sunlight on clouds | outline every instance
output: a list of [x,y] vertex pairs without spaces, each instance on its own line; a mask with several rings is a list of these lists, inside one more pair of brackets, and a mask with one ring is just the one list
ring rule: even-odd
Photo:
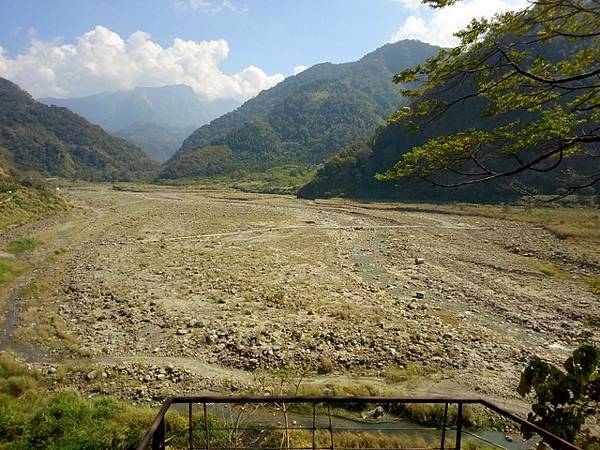
[[395,42],[402,39],[417,39],[435,45],[446,47],[452,47],[458,43],[458,39],[452,35],[465,28],[473,18],[491,17],[495,14],[522,8],[528,5],[528,0],[467,0],[442,9],[432,10],[425,6],[421,5],[415,0],[400,0],[403,5],[414,14],[407,18],[399,29],[392,34],[389,42]]
[[174,84],[187,84],[202,96],[210,100],[221,98],[233,98],[243,101],[283,80],[283,74],[268,75],[257,66],[250,66],[235,74],[224,74],[219,65],[229,56],[229,46],[226,40],[199,41],[188,41],[176,38],[170,47],[164,48],[152,40],[149,34],[141,31],[135,32],[125,41],[116,33],[103,26],[98,27],[78,37],[75,44],[60,44],[55,41],[49,42],[31,38],[29,50],[12,59],[0,50],[0,75],[12,80],[36,97],[52,96],[63,97],[85,96],[104,91],[130,89],[139,86],[156,86]]
[[294,67],[293,71],[293,75],[297,75],[298,74],[309,68],[309,66],[303,65],[298,65]]

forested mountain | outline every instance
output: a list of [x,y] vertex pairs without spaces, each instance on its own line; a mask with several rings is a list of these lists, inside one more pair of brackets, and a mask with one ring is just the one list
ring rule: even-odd
[[[342,64],[325,63],[316,65],[295,76],[289,77],[271,89],[262,92],[236,110],[217,119],[195,131],[183,144],[181,148],[167,164],[161,175],[166,178],[172,178],[208,175],[191,167],[204,167],[204,164],[183,164],[178,161],[191,152],[206,158],[207,151],[195,151],[201,147],[218,148],[221,156],[224,151],[230,155],[231,160],[222,171],[238,167],[261,169],[288,163],[318,163],[338,152],[351,142],[368,137],[374,128],[383,124],[388,115],[403,101],[398,92],[399,88],[392,83],[392,76],[401,70],[419,63],[438,52],[439,48],[413,40],[406,40],[384,46],[355,62]],[[191,155],[186,158],[189,163]]]
[[[313,180],[299,190],[298,197],[309,198],[340,196],[359,198],[387,198],[409,200],[460,200],[478,202],[509,201],[525,194],[560,194],[567,187],[592,174],[600,172],[600,160],[586,158],[584,153],[565,157],[559,166],[554,167],[556,160],[551,160],[531,171],[527,171],[511,177],[500,177],[482,185],[476,184],[452,188],[439,187],[415,177],[402,178],[391,181],[378,181],[374,176],[392,168],[411,148],[422,145],[433,138],[450,135],[471,129],[490,130],[503,121],[527,124],[539,118],[539,113],[525,110],[512,110],[497,116],[490,116],[487,111],[489,101],[481,97],[471,98],[467,101],[457,101],[477,90],[469,77],[462,77],[460,85],[453,81],[441,86],[425,98],[453,105],[448,111],[432,118],[417,119],[418,128],[402,120],[387,125],[376,130],[369,140],[357,141],[348,146],[340,153],[330,158],[318,172]],[[554,62],[578,49],[566,41],[558,41],[548,45],[536,47],[534,53]],[[437,183],[453,185],[462,173],[449,170]],[[512,161],[510,155],[496,155],[495,165],[500,168]],[[600,196],[600,184],[589,188],[581,194]]]
[[[384,198],[421,201],[454,200],[480,202],[493,202],[513,200],[525,194],[536,193],[547,194],[560,192],[560,188],[577,179],[580,173],[600,170],[600,162],[592,162],[596,167],[589,167],[589,162],[579,157],[566,160],[561,167],[550,172],[527,172],[510,179],[500,179],[486,184],[453,188],[438,187],[420,179],[409,178],[392,181],[379,181],[374,178],[377,173],[382,173],[391,168],[401,157],[407,151],[414,146],[423,144],[430,138],[463,130],[468,127],[488,128],[491,124],[482,119],[483,105],[478,108],[471,103],[468,108],[459,107],[452,113],[443,116],[426,127],[416,131],[408,128],[402,123],[391,124],[377,130],[370,141],[354,142],[337,155],[330,158],[318,172],[313,180],[299,190],[298,196],[302,198],[324,198],[338,196],[353,198]],[[594,193],[591,187],[589,194]],[[525,180],[528,187],[524,188]]]
[[34,100],[30,95],[8,80],[0,78],[0,145],[4,146],[17,169],[22,170],[34,170],[42,174],[93,180],[124,180],[140,178],[153,172],[158,167],[139,148],[122,139],[108,134],[101,127],[92,124],[82,117],[65,108],[45,105]]
[[122,137],[139,146],[152,158],[161,161],[168,159],[179,147],[184,139],[196,128],[238,107],[240,103],[232,99],[223,99],[212,101],[201,100],[191,87],[184,85],[173,85],[158,87],[138,87],[132,90],[103,93],[85,97],[65,99],[55,98],[43,98],[39,100],[46,104],[66,107],[114,134]]
[[195,126],[183,127],[170,127],[158,125],[154,123],[134,123],[125,128],[111,133],[122,138],[139,147],[151,158],[159,162],[163,162],[169,159],[176,151],[180,146],[186,137],[190,135],[194,130]]

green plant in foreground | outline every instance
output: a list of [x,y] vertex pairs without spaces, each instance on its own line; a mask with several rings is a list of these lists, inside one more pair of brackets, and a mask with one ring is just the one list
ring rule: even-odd
[[32,250],[41,244],[42,242],[34,237],[19,238],[21,239],[12,240],[6,247],[6,251],[16,255],[24,253]]
[[[83,449],[94,450],[135,448],[157,413],[153,408],[134,406],[107,396],[101,396],[89,399],[84,397],[75,391],[69,390],[56,394],[49,394],[43,379],[37,371],[31,370],[8,353],[0,351],[0,449],[5,450],[45,449],[60,450]],[[169,444],[169,448],[176,449],[188,448],[187,427],[187,418],[177,412],[169,412],[166,418],[166,434],[173,437]],[[224,446],[228,437],[219,428],[215,418],[209,414],[209,437],[211,446]],[[193,416],[194,426],[194,442],[196,446],[205,444],[204,419],[202,414]]]
[[[523,371],[517,391],[523,397],[533,391],[535,402],[532,406],[532,411],[528,415],[528,420],[573,443],[580,433],[588,417],[600,414],[600,350],[590,345],[582,345],[565,361],[563,370],[537,357],[533,358]],[[522,429],[524,437],[529,438],[532,434],[528,429]]]

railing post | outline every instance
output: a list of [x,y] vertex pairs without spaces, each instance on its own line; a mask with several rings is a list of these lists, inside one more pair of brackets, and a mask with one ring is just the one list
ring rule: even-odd
[[208,422],[208,418],[206,402],[204,402],[203,405],[204,420],[205,440],[206,440],[205,445],[206,450],[209,450],[209,435]]
[[456,441],[455,448],[456,450],[460,450],[461,448],[462,429],[463,421],[463,403],[459,401],[458,406],[456,424],[457,429],[456,430]]
[[330,405],[331,404],[327,403],[327,407],[329,423],[329,429],[331,442],[331,446],[330,449],[333,450],[334,450],[334,441],[333,430],[331,413],[330,409]]
[[193,431],[192,410],[192,402],[188,402],[188,418],[189,438],[189,450],[193,450]]
[[440,449],[443,450],[445,449],[445,440],[446,434],[447,422],[448,410],[449,404],[446,402],[445,404],[443,421],[441,439],[441,444]]
[[163,416],[155,433],[152,440],[152,450],[165,450],[165,420]]
[[316,450],[316,438],[315,434],[316,430],[316,403],[313,403],[313,410],[312,429],[312,450]]

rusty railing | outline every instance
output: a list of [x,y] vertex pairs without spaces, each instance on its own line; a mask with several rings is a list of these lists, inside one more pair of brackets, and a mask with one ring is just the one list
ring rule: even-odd
[[[579,450],[577,447],[513,413],[486,400],[477,398],[406,397],[350,397],[258,396],[248,397],[198,396],[194,397],[172,397],[165,400],[156,417],[139,444],[136,450],[163,450],[167,448],[217,450],[274,449],[299,450],[346,450],[352,448],[371,450],[399,448],[406,450],[412,445],[394,446],[395,441],[390,439],[385,445],[373,446],[372,441],[354,440],[352,445],[342,442],[351,432],[357,435],[375,432],[379,437],[405,435],[410,439],[428,433],[429,437],[437,436],[427,446],[411,447],[422,449],[460,450],[466,435],[489,446],[504,449],[532,448],[540,439],[556,448],[567,450]],[[536,442],[512,442],[512,437],[506,436],[507,442],[503,445],[468,429],[464,412],[464,405],[476,405],[539,436]],[[394,424],[406,424],[406,421],[395,420],[389,421],[373,420],[377,415],[408,404],[432,404],[443,405],[443,417],[439,427],[430,428],[423,426],[394,428]],[[354,426],[335,424],[341,421],[352,423],[352,419],[343,418],[331,412],[331,408],[350,407],[353,411],[375,406],[368,421],[354,421]],[[169,426],[165,415],[171,408],[176,410],[186,418],[178,417],[179,428]],[[181,430],[181,420],[186,420],[186,426]],[[300,423],[294,417],[302,418],[305,423]],[[167,436],[169,429],[173,428],[171,435]],[[294,443],[298,438],[302,444]]]

